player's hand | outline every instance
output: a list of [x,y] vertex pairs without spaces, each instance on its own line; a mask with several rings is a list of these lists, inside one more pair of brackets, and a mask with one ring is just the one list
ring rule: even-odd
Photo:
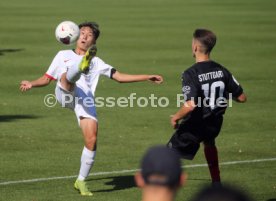
[[157,84],[161,84],[163,81],[163,77],[159,75],[150,75],[148,80]]
[[170,118],[171,116],[171,121],[170,119],[171,124],[174,129],[177,129],[179,125],[178,122],[179,121],[176,117],[175,115],[171,115]]
[[21,82],[20,86],[20,90],[23,92],[24,92],[31,89],[32,87],[32,86],[31,82],[25,80]]

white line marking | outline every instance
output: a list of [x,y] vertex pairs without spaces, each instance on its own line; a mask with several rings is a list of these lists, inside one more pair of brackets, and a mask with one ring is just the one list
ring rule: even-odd
[[[67,179],[76,178],[77,176],[78,175],[73,175],[71,176],[63,176],[57,177],[41,178],[24,180],[12,181],[1,182],[0,185],[1,185],[20,184],[25,183],[42,182],[45,181],[56,180]],[[238,161],[234,161],[224,162],[220,163],[220,166],[232,165],[239,164],[250,163],[254,163],[270,161],[276,161],[276,158],[269,158],[267,159],[258,159],[250,160]],[[122,170],[118,171],[102,172],[98,172],[90,174],[90,176],[107,175],[119,174],[130,173],[135,172],[140,170],[138,169],[133,169],[131,170]],[[203,167],[207,167],[207,164],[194,164],[192,165],[185,165],[184,168],[190,168]]]

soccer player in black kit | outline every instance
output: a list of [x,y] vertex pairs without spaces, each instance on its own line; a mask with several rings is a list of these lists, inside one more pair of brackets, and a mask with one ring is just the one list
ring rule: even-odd
[[192,47],[193,56],[197,62],[182,74],[182,89],[185,102],[178,112],[171,116],[171,124],[176,130],[168,143],[168,147],[175,149],[181,154],[182,158],[192,160],[200,147],[200,143],[203,142],[204,146],[204,151],[211,177],[213,186],[220,186],[220,175],[217,149],[215,143],[215,139],[220,132],[223,121],[223,115],[227,107],[227,100],[231,97],[238,102],[246,102],[246,97],[241,86],[227,69],[214,61],[210,60],[210,53],[216,43],[216,35],[211,31],[204,29],[196,29],[193,35]]

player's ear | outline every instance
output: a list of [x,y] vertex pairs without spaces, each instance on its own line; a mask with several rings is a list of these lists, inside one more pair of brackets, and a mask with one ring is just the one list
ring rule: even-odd
[[192,50],[194,53],[198,50],[197,43],[195,39],[193,39],[192,42]]
[[198,50],[198,45],[196,43],[194,46],[194,52],[196,53]]
[[134,177],[135,177],[135,180],[137,187],[141,188],[145,186],[145,183],[143,178],[141,174],[141,172],[137,172]]

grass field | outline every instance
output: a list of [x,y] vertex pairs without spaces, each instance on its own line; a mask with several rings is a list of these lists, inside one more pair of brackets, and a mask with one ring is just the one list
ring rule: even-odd
[[[139,162],[142,155],[149,146],[156,144],[163,144],[167,142],[173,131],[169,123],[169,115],[176,111],[176,94],[181,92],[180,76],[182,71],[193,64],[194,60],[191,56],[191,35],[195,28],[204,27],[211,29],[218,35],[218,42],[213,52],[212,58],[222,63],[232,72],[242,85],[248,97],[248,103],[242,105],[234,103],[225,116],[225,122],[217,143],[221,162],[240,161],[250,161],[246,163],[228,164],[220,166],[223,181],[239,186],[250,194],[256,201],[276,200],[276,144],[275,139],[276,123],[275,119],[276,109],[275,103],[276,97],[275,63],[276,55],[276,0],[233,0],[229,1],[211,0],[144,0],[136,1],[120,0],[68,1],[0,0],[1,29],[0,34],[0,194],[0,201],[75,201],[79,200],[120,201],[140,200],[140,190],[134,186],[133,171],[123,173],[122,170],[134,170],[139,168]],[[90,176],[88,183],[95,195],[91,198],[84,198],[78,195],[73,188],[74,177],[78,172],[80,156],[83,144],[81,133],[73,113],[58,106],[47,108],[43,103],[44,95],[54,92],[55,83],[45,88],[39,88],[23,94],[18,89],[20,81],[24,79],[31,80],[44,74],[57,51],[67,48],[56,42],[54,32],[56,25],[63,20],[71,20],[79,23],[86,20],[94,20],[100,24],[102,34],[98,41],[98,56],[122,72],[135,73],[158,73],[165,77],[164,85],[158,86],[148,83],[140,83],[120,85],[105,78],[100,80],[96,95],[100,97],[127,97],[132,93],[147,97],[153,94],[159,97],[169,97],[170,103],[168,107],[98,108],[99,126],[99,134],[97,158],[92,173],[100,175]],[[187,185],[181,189],[177,197],[177,201],[187,201],[201,186],[210,182],[207,167],[189,167],[185,169],[189,175]],[[206,163],[201,149],[193,162],[185,161],[185,165],[202,164]],[[274,160],[253,162],[254,159],[270,159]],[[22,180],[31,180],[23,184]],[[46,178],[38,181],[32,180]]]

